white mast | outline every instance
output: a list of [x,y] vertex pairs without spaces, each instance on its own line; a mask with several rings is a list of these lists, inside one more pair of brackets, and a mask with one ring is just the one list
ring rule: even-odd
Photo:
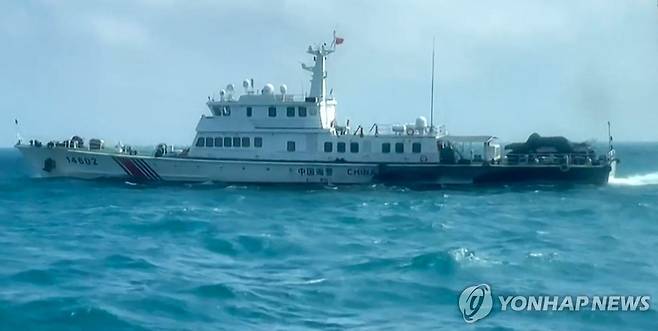
[[334,52],[335,48],[333,42],[331,48],[326,48],[326,43],[318,47],[309,46],[307,53],[314,55],[314,66],[308,66],[302,63],[302,68],[312,73],[311,86],[309,96],[319,98],[324,102],[327,93],[326,80],[327,74],[325,69],[326,63],[326,56]]

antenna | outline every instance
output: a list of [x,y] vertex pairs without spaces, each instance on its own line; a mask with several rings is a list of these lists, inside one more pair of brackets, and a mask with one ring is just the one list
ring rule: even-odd
[[435,68],[435,37],[433,37],[432,50],[432,67],[431,88],[431,97],[430,118],[430,131],[431,133],[434,129],[434,90]]
[[19,122],[17,118],[16,117],[14,121],[16,129],[16,133],[17,141],[18,139],[17,145],[20,145],[22,142],[22,137],[20,133],[20,127]]
[[611,134],[611,125],[610,121],[607,122],[608,128],[609,148],[611,152],[614,148],[613,147],[613,138]]

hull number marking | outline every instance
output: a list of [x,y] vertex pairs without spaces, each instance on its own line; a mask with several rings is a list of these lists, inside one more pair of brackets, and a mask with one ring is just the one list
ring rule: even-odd
[[69,164],[73,164],[86,165],[96,166],[98,165],[97,160],[95,157],[72,157],[66,156],[66,159]]

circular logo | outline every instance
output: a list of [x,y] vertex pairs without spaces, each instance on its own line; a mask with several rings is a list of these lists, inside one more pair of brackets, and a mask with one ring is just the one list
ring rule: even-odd
[[470,286],[463,290],[459,298],[459,307],[462,314],[463,318],[466,323],[473,323],[488,316],[492,309],[493,301],[490,286],[486,284],[479,284],[481,285]]

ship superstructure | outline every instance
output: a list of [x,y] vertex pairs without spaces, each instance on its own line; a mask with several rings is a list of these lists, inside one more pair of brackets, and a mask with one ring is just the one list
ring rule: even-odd
[[313,56],[314,65],[301,65],[312,74],[310,93],[304,96],[289,95],[286,85],[281,85],[277,92],[272,84],[267,84],[260,90],[255,89],[253,80],[243,81],[244,94],[236,96],[235,87],[231,84],[219,92],[219,99],[211,98],[207,103],[212,115],[202,117],[197,126],[197,135],[188,153],[189,157],[249,160],[373,162],[437,162],[435,131],[422,116],[412,124],[381,128],[377,125],[366,128],[359,126],[352,128],[349,123],[339,124],[336,117],[337,100],[331,95],[327,95],[327,77],[326,66],[327,56],[335,50],[322,45],[317,47],[309,46],[307,52]]

